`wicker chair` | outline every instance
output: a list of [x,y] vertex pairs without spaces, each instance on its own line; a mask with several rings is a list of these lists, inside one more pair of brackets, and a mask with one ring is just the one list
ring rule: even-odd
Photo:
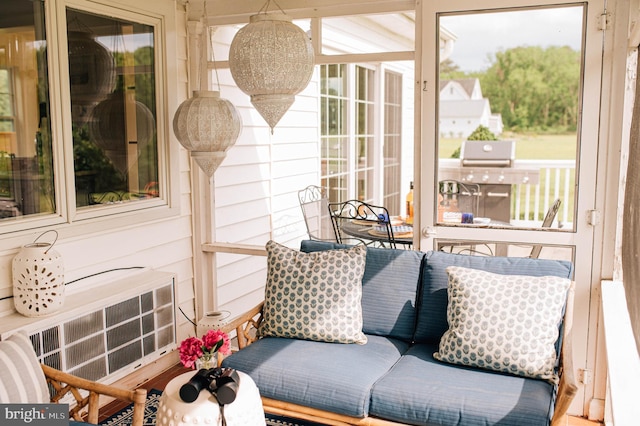
[[143,426],[144,410],[147,392],[145,389],[127,390],[91,381],[69,374],[39,363],[30,340],[24,333],[16,333],[0,343],[0,403],[37,403],[58,402],[70,394],[75,402],[70,404],[69,420],[98,424],[101,395],[129,402],[134,404],[132,426]]

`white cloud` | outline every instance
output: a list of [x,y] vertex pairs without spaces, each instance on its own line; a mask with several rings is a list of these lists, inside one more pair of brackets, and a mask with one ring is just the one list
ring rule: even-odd
[[492,12],[458,15],[442,15],[439,24],[454,33],[457,37],[451,58],[463,71],[479,71],[485,69],[489,66],[488,56],[498,51],[520,46],[569,46],[576,50],[581,48],[583,10],[582,6],[571,6],[546,9],[534,9],[523,11]]

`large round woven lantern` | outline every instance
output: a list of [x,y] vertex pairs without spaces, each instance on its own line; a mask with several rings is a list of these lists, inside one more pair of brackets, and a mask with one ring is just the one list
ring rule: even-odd
[[[134,133],[139,153],[155,136],[156,126],[155,118],[152,111],[143,103],[134,99],[132,95],[127,95],[121,91],[116,91],[94,107],[89,125],[89,132],[94,142],[101,148],[117,170],[124,174],[128,168],[128,148]],[[127,117],[135,113],[135,133],[129,132],[126,125],[134,125],[128,122]]]
[[195,91],[193,97],[183,102],[176,111],[173,122],[174,133],[181,144],[190,151],[192,157],[206,174],[211,177],[226,155],[226,151],[235,143],[239,135],[241,126],[241,119],[234,106],[228,100],[220,98],[219,91],[201,91]]
[[314,52],[309,38],[303,30],[292,23],[291,18],[284,14],[263,13],[249,17],[251,22],[237,32],[230,46],[229,65],[232,76],[240,89],[250,96],[253,105],[266,121],[272,130],[293,103],[296,95],[307,86],[312,76],[314,65]]
[[74,119],[83,122],[89,117],[85,110],[90,110],[96,102],[103,100],[114,89],[116,82],[116,69],[112,53],[102,44],[94,39],[91,34],[83,31],[68,31],[68,49],[70,84],[70,92],[73,106],[72,113]]

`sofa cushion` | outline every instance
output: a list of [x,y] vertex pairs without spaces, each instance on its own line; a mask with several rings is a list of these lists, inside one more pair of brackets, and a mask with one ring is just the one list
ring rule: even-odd
[[408,347],[408,343],[379,336],[368,336],[368,342],[364,345],[342,345],[293,339],[275,338],[263,338],[224,359],[221,366],[234,368],[244,372],[251,376],[260,390],[261,396],[355,417],[364,417],[368,414],[371,389],[378,379],[395,364]]
[[19,332],[9,336],[6,340],[0,341],[0,403],[50,403],[50,398],[46,379],[30,340],[25,333]]
[[[362,299],[363,331],[367,334],[372,334],[392,337],[408,341],[412,340],[415,324],[417,288],[420,274],[420,266],[425,253],[412,250],[388,249],[367,247],[366,264],[362,284]],[[334,243],[306,240],[301,242],[301,251],[310,252],[348,247]]]
[[421,293],[418,303],[418,314],[415,338],[416,342],[424,342],[437,343],[448,327],[447,318],[447,295],[448,277],[446,271],[447,266],[459,266],[468,268],[484,270],[489,272],[506,275],[518,274],[536,276],[553,276],[571,279],[573,270],[571,262],[556,260],[521,258],[476,256],[448,253],[437,251],[428,251],[423,263]]
[[259,336],[285,337],[337,343],[366,343],[367,339],[362,330],[362,278],[364,271],[366,255],[366,249],[363,245],[345,249],[311,253],[305,253],[281,245],[273,241],[266,243],[267,259],[267,280],[263,313],[264,319],[259,328]]
[[558,377],[555,370],[556,354],[555,344],[559,335],[558,327],[561,322],[568,290],[571,284],[570,279],[550,276],[540,277],[495,274],[480,270],[452,266],[445,269],[449,275],[447,316],[449,327],[440,340],[439,349],[433,356],[437,360],[499,371],[522,376],[547,380],[557,383]]
[[434,360],[432,355],[437,349],[437,344],[419,344],[412,347],[388,373],[376,383],[373,389],[370,410],[370,415],[403,423],[418,425],[489,425],[512,426],[548,426],[552,415],[554,398],[554,386],[546,381],[527,378],[451,364],[444,363]]

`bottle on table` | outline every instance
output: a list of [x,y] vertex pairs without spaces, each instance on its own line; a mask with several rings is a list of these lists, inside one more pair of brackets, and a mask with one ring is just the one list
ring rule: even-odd
[[414,212],[413,191],[414,187],[413,180],[410,184],[410,189],[406,196],[406,224],[411,225],[413,224]]
[[438,223],[461,223],[462,215],[459,208],[457,197],[459,193],[459,189],[457,183],[453,182],[441,182],[439,190],[438,219]]

